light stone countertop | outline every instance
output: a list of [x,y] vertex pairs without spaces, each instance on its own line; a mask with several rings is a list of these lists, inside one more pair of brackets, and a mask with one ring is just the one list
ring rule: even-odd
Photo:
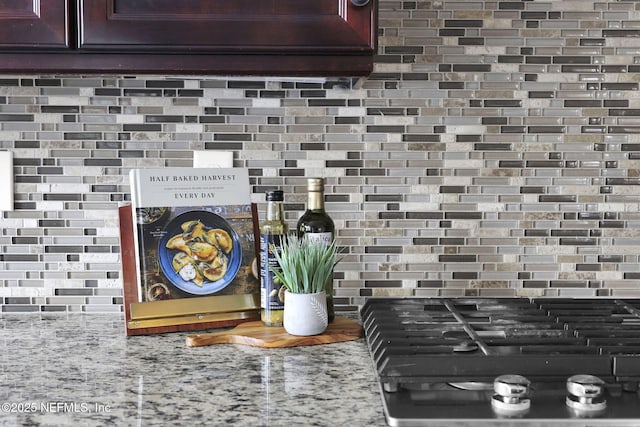
[[0,425],[95,426],[111,425],[124,426],[173,425],[269,426],[386,426],[371,358],[364,339],[342,343],[282,349],[266,349],[230,344],[190,348],[185,346],[185,333],[128,337],[124,335],[123,315],[49,314],[5,314],[0,319]]

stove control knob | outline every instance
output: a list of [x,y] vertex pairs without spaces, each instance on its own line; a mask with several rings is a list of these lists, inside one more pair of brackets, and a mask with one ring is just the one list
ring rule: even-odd
[[494,394],[491,401],[493,409],[498,413],[505,414],[519,415],[528,411],[531,403],[529,397],[530,381],[525,377],[518,375],[504,375],[497,377],[494,381]]
[[601,411],[606,408],[606,400],[604,396],[605,382],[598,377],[591,375],[574,375],[567,380],[566,386],[568,394],[566,398],[566,403],[568,407],[580,412],[584,411],[586,412]]

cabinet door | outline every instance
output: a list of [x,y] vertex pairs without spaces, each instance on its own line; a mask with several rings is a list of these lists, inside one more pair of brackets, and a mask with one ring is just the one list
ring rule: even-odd
[[79,0],[79,49],[90,51],[128,51],[174,53],[281,54],[373,54],[375,47],[375,18],[373,2],[361,7],[353,6],[349,0],[125,0]]
[[16,49],[25,50],[44,50],[69,48],[68,13],[68,0],[0,0],[0,50],[11,50]]

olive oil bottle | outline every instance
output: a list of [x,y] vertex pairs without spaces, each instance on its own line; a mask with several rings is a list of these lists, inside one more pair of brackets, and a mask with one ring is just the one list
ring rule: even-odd
[[279,251],[283,242],[289,231],[288,224],[284,221],[283,200],[283,191],[279,190],[266,191],[267,208],[264,221],[260,224],[260,267],[261,297],[261,320],[267,326],[282,326],[284,311],[284,286],[273,274],[273,269],[279,269],[279,265],[273,254],[274,251]]
[[[307,182],[308,200],[307,208],[303,215],[299,218],[297,225],[297,234],[299,238],[310,239],[314,241],[329,245],[332,243],[335,237],[335,226],[331,217],[325,212],[324,203],[324,178],[308,178]],[[326,284],[325,289],[327,296],[327,305],[329,321],[333,321],[335,317],[333,299],[333,279]]]

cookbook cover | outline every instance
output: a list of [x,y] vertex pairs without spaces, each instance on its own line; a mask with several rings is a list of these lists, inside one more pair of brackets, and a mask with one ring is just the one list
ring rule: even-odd
[[238,168],[150,168],[131,170],[130,175],[133,219],[139,301],[143,302],[216,295],[247,294],[259,292],[259,284],[255,246],[254,223],[251,206],[248,173],[246,169]]

